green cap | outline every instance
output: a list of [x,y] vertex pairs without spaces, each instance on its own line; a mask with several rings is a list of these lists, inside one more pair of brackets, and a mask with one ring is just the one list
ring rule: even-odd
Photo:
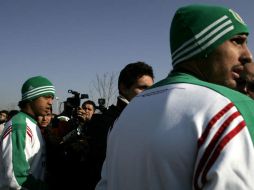
[[172,61],[172,65],[174,66],[179,63],[194,57],[201,57],[207,55],[213,51],[217,47],[234,36],[238,34],[248,34],[249,32],[247,26],[238,14],[231,9],[219,6],[202,5],[195,4],[179,8],[176,12],[172,21],[170,32],[170,41]]
[[22,94],[22,100],[20,101],[29,100],[33,100],[39,97],[44,96],[52,95],[54,98],[55,93],[55,89],[53,85],[47,78],[40,76],[37,76],[30,78],[23,84],[21,92]]

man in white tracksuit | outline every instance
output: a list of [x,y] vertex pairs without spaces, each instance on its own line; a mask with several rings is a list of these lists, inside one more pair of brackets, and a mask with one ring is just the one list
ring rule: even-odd
[[172,21],[170,35],[173,70],[167,78],[157,83],[133,99],[120,116],[108,138],[107,154],[102,173],[102,179],[97,185],[96,190],[186,190],[190,189],[217,190],[247,190],[254,189],[254,149],[253,145],[254,135],[254,101],[238,91],[243,88],[244,79],[240,77],[244,64],[252,62],[252,55],[247,46],[248,29],[246,25],[236,12],[230,9],[218,6],[198,5],[190,5],[178,9]]
[[46,149],[44,140],[41,133],[40,129],[37,125],[36,117],[46,115],[51,112],[51,109],[55,93],[55,89],[52,83],[47,78],[40,76],[36,76],[28,79],[22,86],[22,98],[19,104],[21,111],[10,119],[6,124],[2,134],[0,137],[0,190],[18,189],[35,190],[43,190],[47,189],[47,184],[45,183],[46,167]]

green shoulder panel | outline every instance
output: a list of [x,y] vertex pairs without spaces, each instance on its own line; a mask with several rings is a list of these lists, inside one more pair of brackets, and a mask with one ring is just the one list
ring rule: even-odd
[[181,83],[186,83],[198,85],[206,87],[215,91],[221,94],[226,97],[231,101],[232,101],[239,111],[243,117],[245,121],[251,136],[252,140],[253,143],[254,141],[254,100],[245,95],[241,93],[223,86],[210,83],[203,81],[200,80],[190,75],[183,73],[172,73],[165,79],[160,81],[151,87],[152,88],[163,86],[168,84]]
[[24,182],[25,182],[26,178],[29,174],[29,165],[26,159],[25,153],[26,139],[26,129],[27,125],[26,121],[27,115],[21,112],[12,118],[12,161],[14,174],[17,181],[21,186]]

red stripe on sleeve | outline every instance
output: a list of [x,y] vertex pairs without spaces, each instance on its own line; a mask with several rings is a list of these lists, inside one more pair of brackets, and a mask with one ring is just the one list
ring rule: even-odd
[[242,121],[232,130],[223,138],[216,148],[213,154],[209,160],[204,171],[202,175],[202,182],[203,184],[207,182],[206,176],[208,172],[217,159],[224,148],[229,142],[231,140],[243,129],[246,125],[245,121]]
[[[209,161],[209,158],[211,154],[212,154],[214,149],[216,145],[219,141],[219,140],[223,135],[225,131],[230,124],[234,119],[240,115],[240,113],[239,112],[235,112],[232,114],[224,121],[215,134],[207,147],[204,152],[204,153],[201,158],[197,167],[194,177],[194,185],[195,189],[199,189],[198,181],[199,177],[201,174],[205,166],[207,161]],[[211,128],[213,127],[212,125]],[[208,137],[208,134],[207,135]],[[206,138],[207,140],[207,137]]]
[[206,139],[211,129],[216,122],[229,110],[235,105],[232,102],[227,105],[214,116],[209,122],[204,132],[200,138],[199,137],[198,144],[198,149],[201,145],[202,146]]
[[12,131],[12,126],[9,126],[4,132],[2,138],[3,139],[5,139]]
[[31,142],[32,141],[33,135],[32,136],[32,131],[27,125],[27,131],[26,132],[30,138]]

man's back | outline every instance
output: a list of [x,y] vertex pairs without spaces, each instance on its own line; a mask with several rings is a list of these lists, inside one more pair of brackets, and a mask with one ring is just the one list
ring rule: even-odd
[[[253,171],[254,167],[251,163],[254,158],[253,144],[243,118],[234,105],[229,99],[216,92],[205,87],[189,84],[173,84],[151,89],[146,91],[134,99],[124,111],[117,122],[109,137],[107,155],[105,169],[102,174],[103,178],[106,173],[107,185],[101,185],[106,181],[101,181],[97,189],[107,189],[114,190],[119,189],[123,190],[131,189],[135,190],[148,189],[192,189],[192,187],[204,187],[203,184],[209,184],[205,188],[222,189],[250,189],[254,186],[252,180],[254,174],[247,171]],[[244,175],[244,184],[241,178],[235,177],[240,175]],[[227,174],[226,180],[222,177]],[[138,114],[136,110],[142,110]],[[238,163],[244,163],[241,167]],[[223,154],[227,152],[226,156]]]

